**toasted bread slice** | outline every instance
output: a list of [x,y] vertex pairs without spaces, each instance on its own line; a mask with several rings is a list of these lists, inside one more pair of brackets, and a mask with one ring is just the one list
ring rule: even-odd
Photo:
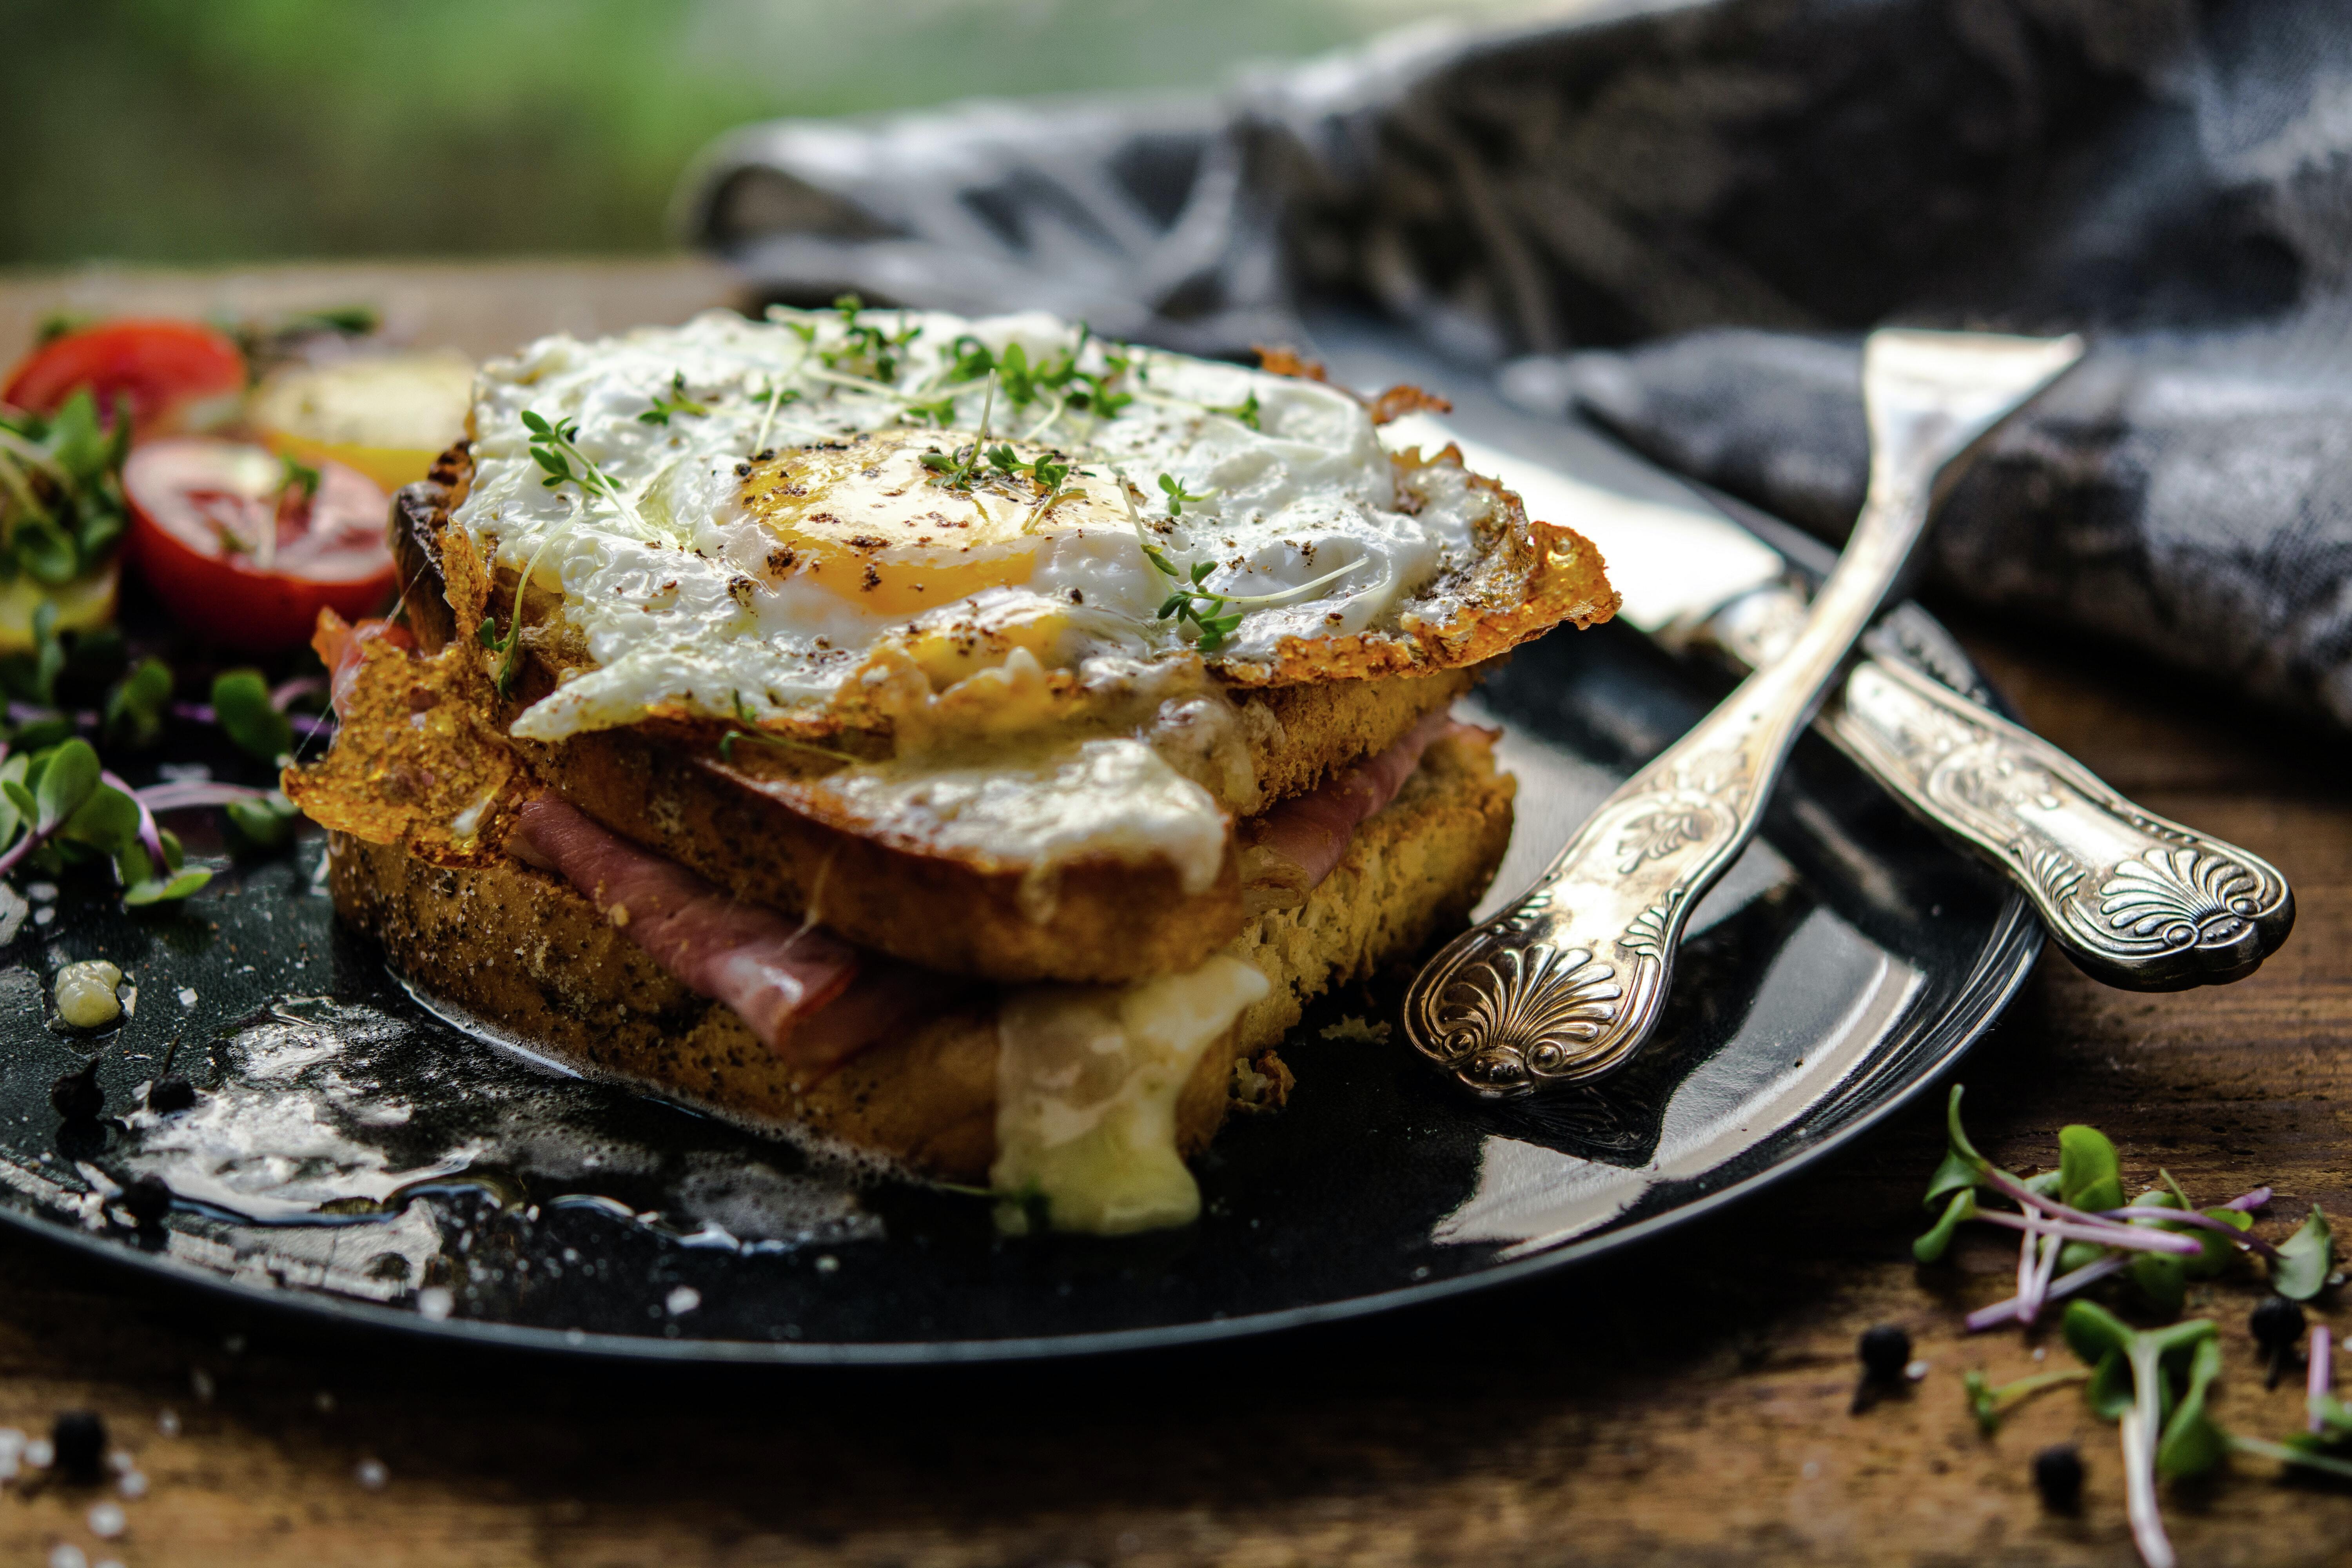
[[[897,1038],[872,1047],[827,1077],[808,1079],[770,1054],[730,1011],[684,989],[562,880],[510,860],[482,868],[436,868],[400,848],[335,834],[331,840],[330,885],[340,912],[383,942],[393,963],[425,993],[540,1048],[763,1130],[796,1129],[896,1159],[929,1176],[984,1183],[994,1153],[997,1042],[993,1001],[984,990]],[[1278,1042],[1314,996],[1420,950],[1438,931],[1462,921],[1499,864],[1509,837],[1514,781],[1496,771],[1490,744],[1474,734],[1438,741],[1394,800],[1359,829],[1339,866],[1299,907],[1258,913],[1223,950],[1257,967],[1273,986],[1202,1058],[1178,1103],[1179,1148],[1189,1154],[1205,1144],[1224,1117],[1234,1064]]]
[[[1173,866],[1086,858],[1066,863],[1049,879],[968,855],[913,851],[824,821],[797,804],[791,773],[770,773],[767,749],[740,748],[735,761],[638,729],[585,734],[551,746],[518,743],[539,780],[603,824],[747,899],[816,918],[848,939],[931,968],[995,979],[1117,983],[1192,969],[1234,937],[1245,918],[1236,856],[1229,852],[1213,885],[1187,891]],[[1476,679],[1473,670],[1271,690],[1254,699],[1297,744],[1268,746],[1266,769],[1305,787],[1371,750],[1385,749],[1428,712],[1443,709]]]

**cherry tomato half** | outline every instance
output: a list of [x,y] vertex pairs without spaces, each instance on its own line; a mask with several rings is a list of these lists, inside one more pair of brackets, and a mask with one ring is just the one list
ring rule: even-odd
[[110,419],[118,399],[129,399],[135,432],[141,436],[205,421],[203,416],[241,396],[247,382],[245,359],[234,342],[206,326],[179,320],[120,320],[60,335],[35,349],[12,370],[0,400],[38,413],[55,413],[78,388],[90,389],[102,418]]
[[132,518],[127,551],[176,619],[194,630],[236,647],[265,652],[308,642],[322,605],[353,620],[376,611],[393,593],[395,571],[385,536],[389,503],[383,490],[358,471],[333,462],[320,464],[315,495],[288,479],[293,469],[266,447],[208,438],[171,438],[135,447],[125,465],[123,482]]

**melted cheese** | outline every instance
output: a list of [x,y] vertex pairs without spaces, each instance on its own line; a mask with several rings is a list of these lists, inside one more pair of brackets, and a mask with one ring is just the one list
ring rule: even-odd
[[[1080,857],[1108,857],[1133,864],[1163,858],[1177,868],[1185,893],[1198,895],[1213,886],[1225,853],[1225,815],[1214,798],[1138,739],[1108,738],[1076,742],[1036,758],[970,766],[889,763],[848,769],[826,778],[821,787],[848,813],[872,825],[879,837],[904,838],[936,852],[961,853],[1043,870]],[[1040,919],[1050,916],[1050,906],[1031,911]],[[1036,897],[1050,899],[1050,888],[1039,885]]]
[[[999,1012],[997,1153],[990,1176],[995,1191],[1041,1202],[1048,1223],[1055,1229],[1115,1234],[1187,1224],[1200,1212],[1200,1189],[1175,1146],[1177,1100],[1206,1049],[1224,1037],[1243,1010],[1269,993],[1269,984],[1256,969],[1237,959],[1218,955],[1193,971],[1123,988],[1039,986],[1007,994]],[[1003,1215],[1009,1229],[1024,1224],[1023,1211],[1008,1204]]]

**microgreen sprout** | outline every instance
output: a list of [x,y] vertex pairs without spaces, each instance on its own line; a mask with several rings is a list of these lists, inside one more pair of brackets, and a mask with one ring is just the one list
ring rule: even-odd
[[521,654],[520,637],[524,626],[525,596],[535,572],[550,548],[562,536],[563,530],[551,531],[529,560],[517,580],[508,629],[502,637],[498,634],[493,617],[486,616],[477,628],[477,639],[480,647],[501,655],[494,674],[494,684],[500,698],[509,696],[520,671]]
[[[1215,652],[1238,626],[1247,608],[1280,605],[1352,573],[1361,561],[1351,562],[1310,582],[1266,595],[1233,596],[1207,589],[1204,584],[1215,568],[1213,561],[1195,562],[1188,570],[1179,566],[1150,534],[1134,502],[1135,489],[1124,475],[1114,473],[1145,561],[1175,586],[1156,612],[1155,619],[1191,623],[1198,628],[1198,646],[1202,652]],[[1185,495],[1168,475],[1160,475],[1161,489],[1170,492],[1171,508],[1208,498]]]
[[184,867],[179,839],[157,826],[152,812],[131,787],[104,769],[89,742],[76,737],[39,751],[16,752],[0,764],[0,878],[28,862],[47,871],[100,858],[113,861],[126,903],[134,907],[184,899],[210,882],[209,869]]
[[[833,306],[842,323],[843,342],[838,348],[818,351],[818,358],[829,370],[856,372],[861,365],[873,380],[889,384],[897,380],[906,346],[921,334],[920,325],[908,326],[902,312],[898,331],[893,333],[862,321],[865,307],[861,298],[852,292],[837,296]],[[803,342],[814,340],[813,327]]]
[[[2205,1394],[2221,1363],[2214,1325],[2210,1320],[2193,1320],[2150,1331],[2134,1331],[2095,1303],[2079,1300],[2069,1303],[2063,1321],[2064,1337],[2080,1359],[2094,1369],[2086,1394],[2096,1414],[2119,1422],[2126,1479],[2127,1513],[2136,1544],[2149,1568],[2171,1568],[2176,1560],[2163,1526],[2155,1492],[2158,1477],[2198,1473],[2217,1462],[2226,1445],[2205,1413]],[[2177,1393],[2175,1379],[2186,1384]]]
[[798,402],[803,395],[799,389],[787,386],[784,377],[779,377],[761,395],[767,405],[751,449],[754,455],[768,451],[768,439],[781,408],[787,404]]
[[688,393],[684,375],[681,370],[673,374],[667,395],[656,390],[652,398],[652,405],[636,416],[640,423],[667,426],[674,415],[706,416],[710,411],[706,405],[690,397]]
[[[1973,1148],[1959,1122],[1962,1090],[1956,1085],[1948,1104],[1948,1152],[1930,1182],[1925,1203],[1942,1211],[1936,1224],[1914,1244],[1915,1257],[1923,1264],[1940,1258],[1961,1224],[1976,1220],[2021,1232],[2017,1295],[1968,1315],[1972,1331],[2011,1321],[2031,1325],[2045,1305],[2109,1277],[2126,1273],[2153,1305],[2167,1314],[2179,1310],[2188,1280],[2219,1275],[2242,1249],[2265,1258],[2278,1289],[2316,1292],[2332,1259],[2324,1216],[2315,1213],[2294,1241],[2277,1247],[2250,1234],[2252,1210],[2269,1200],[2269,1189],[2257,1189],[2221,1205],[2198,1210],[2167,1173],[2163,1187],[2126,1204],[2116,1150],[2103,1133],[2079,1123],[2062,1129],[2060,1169],[2027,1181],[1994,1166]],[[2016,1208],[1989,1207],[1990,1198],[2007,1198]]]
[[740,728],[731,730],[720,738],[719,751],[722,761],[731,763],[734,758],[734,747],[740,742],[751,742],[790,751],[808,752],[843,763],[855,763],[856,759],[845,753],[809,742],[772,733],[762,729],[739,689],[730,694],[733,711]]
[[1181,482],[1169,473],[1163,472],[1158,476],[1158,488],[1168,497],[1169,513],[1170,517],[1181,517],[1184,504],[1202,502],[1214,498],[1216,492],[1213,490],[1198,493],[1189,492]]
[[1253,431],[1262,430],[1260,403],[1255,390],[1252,389],[1240,404],[1229,405],[1204,405],[1208,413],[1233,418]]
[[280,519],[289,516],[301,517],[316,500],[322,478],[320,468],[302,463],[290,455],[280,455],[281,477],[268,513],[259,523],[253,548],[256,568],[266,573],[273,570]]
[[1114,353],[1104,356],[1105,370],[1099,374],[1074,372],[1072,378],[1079,386],[1066,395],[1069,405],[1101,419],[1111,419],[1135,401],[1133,395],[1115,389],[1114,384],[1132,367],[1133,362],[1129,357]]
[[[271,847],[289,837],[297,809],[273,790],[225,782],[178,780],[136,788],[100,762],[96,741],[112,752],[145,749],[162,741],[167,721],[176,718],[216,729],[238,749],[276,773],[300,734],[319,727],[316,721],[286,711],[293,702],[325,690],[325,679],[289,680],[273,689],[257,669],[235,668],[215,672],[208,702],[174,701],[176,679],[170,667],[153,656],[132,658],[114,629],[59,632],[56,605],[44,602],[31,616],[34,647],[0,658],[0,689],[6,697],[0,742],[0,878],[28,868],[48,878],[102,864],[110,868],[126,907],[180,901],[209,884],[213,872],[186,863],[180,839],[158,822],[160,813],[226,806],[230,811],[229,843],[238,853]],[[22,898],[0,889],[0,932],[12,932],[26,912]],[[103,684],[103,699],[93,708],[71,707],[67,690],[98,691]]]
[[2082,1369],[2063,1369],[2032,1375],[1994,1386],[1981,1371],[1972,1370],[1963,1375],[1963,1390],[1980,1432],[1989,1437],[1994,1434],[2006,1412],[2046,1389],[2087,1379],[2091,1373]]
[[315,500],[321,481],[321,474],[319,468],[302,463],[291,456],[281,456],[282,475],[278,493],[281,502],[297,500],[301,503]]
[[945,377],[950,383],[960,384],[979,381],[997,368],[996,355],[980,340],[970,333],[960,335],[950,342]]
[[2330,1451],[2352,1436],[2352,1411],[2327,1393],[2326,1372],[2315,1371],[2306,1392],[2307,1429],[2278,1444],[2229,1433],[2212,1416],[2210,1392],[2222,1368],[2222,1353],[2211,1322],[2201,1320],[2137,1333],[2091,1302],[2070,1303],[2065,1321],[2067,1342],[2095,1371],[2087,1392],[2095,1411],[2122,1422],[2128,1513],[2136,1542],[2149,1568],[2169,1568],[2174,1560],[2157,1506],[2156,1483],[2210,1473],[2234,1450],[2341,1477],[2352,1477],[2352,1461]]
[[2332,1397],[2332,1330],[2325,1323],[2312,1328],[2306,1375],[2306,1405],[2308,1413],[2308,1431],[2314,1436],[2324,1435],[2327,1428],[2327,1421],[2323,1414],[2324,1405]]
[[2212,1438],[2231,1449],[2344,1479],[2352,1479],[2352,1458],[2346,1455],[2347,1443],[2352,1443],[2352,1406],[2334,1396],[2328,1386],[2331,1379],[2320,1352],[2333,1345],[2323,1346],[2324,1328],[2314,1332],[2314,1367],[2307,1384],[2305,1402],[2305,1430],[2293,1434],[2283,1442],[2273,1442],[2223,1431],[2206,1418]]
[[614,482],[575,444],[579,427],[576,420],[560,419],[552,423],[534,411],[524,410],[520,418],[530,437],[530,450],[533,459],[545,472],[541,484],[551,490],[567,482],[574,484],[585,499],[601,495],[611,501],[628,521],[644,532],[652,531]]
[[101,565],[129,525],[120,477],[132,431],[125,403],[119,402],[110,426],[87,388],[76,391],[56,413],[45,416],[0,406],[0,582],[24,574],[45,586],[58,586]]
[[996,383],[992,377],[985,395],[979,431],[972,442],[950,454],[929,450],[919,458],[922,467],[930,471],[929,484],[946,489],[970,490],[991,433]]
[[[2062,1130],[2060,1168],[2025,1180],[1991,1164],[1969,1142],[1959,1120],[1962,1091],[1956,1086],[1947,1105],[1948,1152],[1929,1184],[1927,1204],[1941,1215],[1914,1249],[1922,1263],[1941,1257],[1960,1224],[1976,1219],[2021,1232],[2018,1295],[1968,1317],[1969,1329],[2032,1321],[2042,1305],[2108,1277],[2127,1276],[2149,1306],[2167,1315],[2180,1310],[2188,1281],[2218,1275],[2243,1253],[2263,1259],[2273,1291],[2249,1321],[2274,1385],[2306,1323],[2300,1305],[2329,1284],[2334,1259],[2330,1224],[2315,1205],[2291,1238],[2274,1246],[2251,1234],[2254,1215],[2273,1195],[2266,1185],[2200,1210],[2168,1172],[2158,1172],[2159,1185],[2126,1203],[2115,1148],[2097,1130],[2075,1124]],[[2234,1451],[2352,1479],[2352,1408],[2333,1394],[2333,1335],[2327,1325],[2313,1324],[2304,1394],[2304,1429],[2277,1443],[2227,1433],[2215,1420],[2208,1400],[2223,1359],[2213,1322],[2202,1319],[2136,1331],[2099,1304],[2076,1297],[2064,1310],[2064,1339],[2089,1369],[2085,1397],[2101,1416],[2119,1420],[2130,1525],[2138,1552],[2150,1568],[2170,1568],[2175,1560],[2158,1510],[2158,1483],[2209,1472]],[[1988,1436],[2014,1404],[2079,1373],[2046,1373],[1995,1387],[1981,1372],[1962,1380],[1971,1415]],[[2000,1198],[2015,1208],[1986,1206]]]
[[1024,346],[1014,342],[995,358],[994,372],[1010,403],[1016,408],[1027,407],[1066,384],[1076,373],[1075,355],[1066,353],[1032,365]]
[[989,466],[998,473],[1008,478],[1027,478],[1043,496],[1050,497],[1058,491],[1074,468],[1064,454],[1053,451],[1028,461],[1022,460],[1012,445],[1001,444],[989,449],[985,454]]
[[1023,410],[1041,402],[1052,404],[1055,416],[1066,408],[1091,414],[1098,418],[1111,418],[1135,400],[1131,395],[1117,390],[1113,384],[1133,367],[1132,358],[1107,351],[1100,373],[1084,370],[1081,361],[1093,334],[1084,327],[1071,348],[1033,362],[1021,343],[1010,343],[999,353],[969,333],[958,337],[951,344],[945,376],[950,384],[963,384],[994,374],[1011,407]]

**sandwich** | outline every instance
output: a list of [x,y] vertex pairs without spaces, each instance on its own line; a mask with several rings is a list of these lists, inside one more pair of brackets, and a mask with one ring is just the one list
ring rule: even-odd
[[863,310],[848,300],[831,312],[718,313],[599,342],[546,338],[480,373],[464,440],[395,499],[390,522],[403,595],[392,620],[320,626],[341,726],[323,760],[287,773],[287,792],[327,830],[332,897],[423,1000],[471,1026],[753,1126],[998,1194],[1004,1223],[1109,1233],[1186,1223],[1201,1201],[1187,1164],[1233,1108],[1276,1103],[1291,1080],[1275,1048],[1316,995],[1412,954],[1466,917],[1508,842],[1512,789],[1486,731],[1453,720],[1451,705],[1523,639],[1608,618],[1617,604],[1596,551],[1444,450],[1385,449],[1378,423],[1432,400],[1407,387],[1366,403],[1285,354],[1256,370],[1108,342],[1052,318]]

